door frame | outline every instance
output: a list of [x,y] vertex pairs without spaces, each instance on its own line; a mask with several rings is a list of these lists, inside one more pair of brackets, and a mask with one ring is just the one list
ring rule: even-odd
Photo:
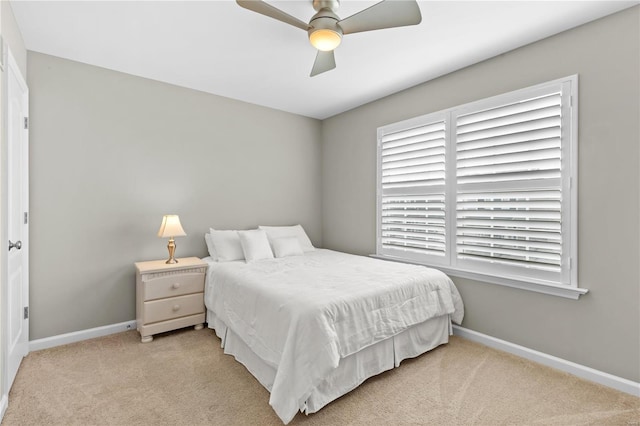
[[[0,155],[0,244],[5,244],[4,248],[0,249],[0,421],[2,418],[8,405],[8,396],[11,386],[8,376],[8,317],[10,310],[8,298],[8,216],[9,212],[8,205],[8,131],[7,127],[8,119],[8,79],[9,71],[16,77],[26,93],[26,108],[28,113],[28,86],[7,44],[0,37],[0,43],[3,43],[3,53],[2,62],[5,66],[1,74],[0,107],[1,116]],[[26,301],[28,307],[29,265],[29,222],[28,220],[23,238],[23,256],[24,278],[27,288]],[[28,193],[29,182],[28,161],[29,141],[27,128],[25,147],[23,154],[26,158],[26,167],[23,176],[25,184],[27,211],[29,202]],[[27,345],[25,354],[29,352],[28,322],[26,328]]]

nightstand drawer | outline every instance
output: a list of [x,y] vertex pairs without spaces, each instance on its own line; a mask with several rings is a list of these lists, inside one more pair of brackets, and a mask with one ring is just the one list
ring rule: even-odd
[[202,330],[205,319],[204,292],[204,285],[207,263],[196,257],[179,258],[176,263],[167,264],[165,260],[159,260],[135,263],[136,271],[136,314],[137,328],[140,333],[142,343],[147,343],[153,341],[153,335],[183,327],[193,326],[195,330]]
[[152,323],[204,312],[203,293],[197,293],[184,296],[173,297],[171,298],[144,302],[144,324],[148,324]]
[[144,285],[144,300],[146,301],[182,295],[200,292],[204,291],[204,273],[181,273],[142,281]]

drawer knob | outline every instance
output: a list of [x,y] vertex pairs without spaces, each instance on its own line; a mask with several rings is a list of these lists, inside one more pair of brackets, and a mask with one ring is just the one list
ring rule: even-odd
[[173,306],[173,310],[174,312],[179,310],[180,309],[180,305],[178,304],[177,304]]
[[179,283],[174,283],[172,286],[173,289],[177,289],[182,285]]

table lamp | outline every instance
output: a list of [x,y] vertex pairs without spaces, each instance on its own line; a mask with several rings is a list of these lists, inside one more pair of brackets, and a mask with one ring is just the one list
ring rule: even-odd
[[174,256],[176,247],[174,237],[185,236],[186,234],[181,225],[178,215],[164,215],[160,228],[158,232],[158,237],[165,238],[169,238],[168,248],[169,254],[169,259],[165,262],[168,264],[173,264],[178,263]]

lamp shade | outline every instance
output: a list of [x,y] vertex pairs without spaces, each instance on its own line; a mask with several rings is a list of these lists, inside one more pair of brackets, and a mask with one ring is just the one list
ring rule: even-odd
[[163,218],[162,223],[158,232],[158,237],[165,238],[175,237],[180,236],[185,236],[186,234],[181,225],[178,215],[165,215]]

